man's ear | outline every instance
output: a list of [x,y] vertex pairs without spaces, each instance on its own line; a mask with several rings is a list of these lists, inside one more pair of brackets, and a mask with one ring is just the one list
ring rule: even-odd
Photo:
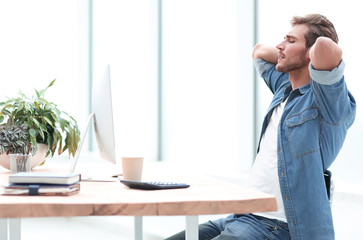
[[310,57],[310,53],[311,47],[309,47],[306,51],[306,57],[305,58],[308,63],[311,61]]

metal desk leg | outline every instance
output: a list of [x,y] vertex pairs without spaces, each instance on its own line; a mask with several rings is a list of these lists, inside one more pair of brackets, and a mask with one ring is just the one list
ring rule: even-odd
[[142,219],[143,220],[141,216],[140,217],[136,217],[135,215],[134,220],[134,239],[137,240],[142,240],[143,236],[143,223]]
[[10,218],[8,219],[9,227],[9,240],[21,240],[21,219],[19,218]]
[[198,240],[198,232],[199,234],[198,227],[199,223],[198,220],[198,216],[186,216],[186,240]]
[[6,239],[4,240],[8,239],[8,219],[6,218],[1,218],[0,221],[0,239]]

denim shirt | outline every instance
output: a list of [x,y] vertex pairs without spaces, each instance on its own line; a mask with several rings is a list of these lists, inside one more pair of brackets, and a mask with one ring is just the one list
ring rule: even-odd
[[255,63],[256,69],[274,95],[263,123],[260,140],[268,124],[274,108],[287,98],[286,105],[279,124],[277,140],[278,170],[279,182],[290,233],[291,239],[296,240],[334,240],[334,230],[331,210],[327,194],[323,173],[334,161],[344,142],[348,129],[354,121],[356,108],[355,100],[348,90],[343,75],[345,65],[343,60],[333,71],[318,71],[309,66],[311,82],[293,91],[287,74],[276,71],[275,65],[258,58]]

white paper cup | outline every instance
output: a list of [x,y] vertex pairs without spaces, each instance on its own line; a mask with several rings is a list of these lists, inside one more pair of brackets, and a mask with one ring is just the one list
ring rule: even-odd
[[123,179],[126,180],[137,181],[141,181],[142,177],[143,161],[143,157],[122,157],[122,161]]

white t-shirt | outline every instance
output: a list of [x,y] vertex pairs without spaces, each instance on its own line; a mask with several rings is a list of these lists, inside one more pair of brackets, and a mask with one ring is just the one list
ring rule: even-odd
[[249,182],[249,187],[265,193],[271,194],[275,196],[277,200],[277,205],[278,209],[277,212],[273,212],[253,213],[257,215],[272,219],[276,219],[282,221],[287,222],[281,193],[278,175],[277,152],[277,136],[278,126],[285,106],[286,100],[277,106],[275,108],[270,119],[270,121],[261,140],[260,145],[260,149],[257,155],[253,166],[250,173]]

